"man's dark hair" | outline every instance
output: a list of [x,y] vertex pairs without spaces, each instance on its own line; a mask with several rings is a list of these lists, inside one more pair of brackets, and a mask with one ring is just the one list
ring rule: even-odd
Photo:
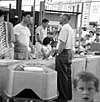
[[0,17],[4,15],[5,15],[5,11],[1,10],[0,11]]
[[28,15],[32,15],[28,12],[24,12],[23,10],[21,17],[21,21],[23,18],[24,17]]
[[32,15],[28,12],[22,12],[22,17],[24,17],[28,15]]
[[69,21],[71,19],[71,15],[69,14],[63,14],[66,18],[67,16]]
[[43,20],[42,18],[42,23],[46,23],[50,21],[46,18],[44,18]]

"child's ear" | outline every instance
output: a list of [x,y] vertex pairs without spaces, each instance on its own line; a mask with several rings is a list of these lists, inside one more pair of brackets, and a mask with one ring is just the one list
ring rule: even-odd
[[95,84],[96,92],[99,92],[99,85],[100,83],[98,79],[97,79]]
[[99,92],[99,87],[95,89],[97,93],[98,92]]
[[73,87],[76,91],[77,85],[77,80],[75,78],[72,82],[73,83]]
[[73,86],[73,91],[77,91],[77,88]]

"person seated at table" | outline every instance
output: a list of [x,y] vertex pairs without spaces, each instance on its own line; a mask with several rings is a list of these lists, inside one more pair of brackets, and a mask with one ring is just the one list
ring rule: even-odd
[[83,52],[86,50],[85,47],[85,39],[83,38],[81,38],[80,43],[80,51]]
[[86,44],[90,43],[91,44],[92,43],[90,34],[86,34],[85,38],[85,42]]
[[51,39],[49,37],[45,37],[43,40],[43,44],[41,50],[43,58],[44,59],[49,58],[51,54],[52,49],[50,43],[51,45]]
[[94,97],[97,92],[99,92],[99,81],[97,77],[93,74],[89,72],[84,72],[86,71],[78,73],[74,79],[73,84],[75,90],[77,95],[78,95],[78,96],[79,101],[77,102],[96,102],[98,101],[94,101]]
[[94,42],[96,35],[93,31],[89,31],[90,37],[91,42]]
[[100,35],[98,31],[96,34],[96,36],[94,42],[100,42]]

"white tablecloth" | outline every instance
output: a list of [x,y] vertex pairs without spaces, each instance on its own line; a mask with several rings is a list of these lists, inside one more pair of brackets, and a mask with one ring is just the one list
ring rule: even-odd
[[100,79],[100,56],[87,56],[87,66],[86,64],[87,68],[86,66],[86,71],[93,73],[95,75]]

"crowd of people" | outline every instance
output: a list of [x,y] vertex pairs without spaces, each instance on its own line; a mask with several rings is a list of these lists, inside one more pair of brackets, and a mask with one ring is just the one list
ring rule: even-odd
[[[30,39],[31,35],[31,32],[28,26],[31,21],[31,19],[30,21],[31,16],[29,13],[23,12],[22,14],[22,18],[21,22],[17,24],[13,27],[14,26],[10,23],[6,21],[4,21],[4,17],[5,13],[4,11],[0,10],[0,59],[10,59],[23,60],[27,60],[35,58],[49,59],[50,58],[55,57],[55,69],[57,72],[57,85],[59,94],[58,98],[53,101],[60,102],[67,102],[70,100],[72,100],[72,83],[71,72],[71,68],[73,53],[73,49],[75,46],[75,33],[71,26],[70,26],[69,22],[71,18],[71,16],[67,14],[65,14],[61,15],[59,19],[60,25],[62,25],[56,40],[52,37],[48,36],[47,29],[49,21],[46,17],[42,21],[41,25],[36,28],[36,32],[35,33],[36,37],[36,41],[35,45],[33,45]],[[98,91],[98,79],[96,79],[94,75],[93,75],[89,73],[83,72],[79,74],[76,76],[80,78],[74,80],[74,87],[80,94],[81,95],[84,90],[88,90],[91,95],[87,97],[87,93],[83,96],[81,96],[81,101],[79,102],[94,102],[93,99],[94,94]],[[85,51],[89,49],[89,44],[91,44],[93,42],[99,42],[100,40],[99,34],[91,31],[85,35],[81,38],[80,49],[83,51]],[[93,91],[94,92],[91,92],[89,91]]]
[[[85,54],[87,54],[90,50],[91,52],[91,45],[94,43],[100,43],[100,31],[96,30],[98,29],[96,28],[93,30],[94,29],[90,30],[86,30],[86,28],[84,28],[81,33],[80,42],[80,47],[79,44],[79,39],[76,39],[76,46],[75,47],[76,53]],[[80,49],[79,53],[78,50],[78,49]],[[79,38],[79,37],[78,36],[78,38]]]

